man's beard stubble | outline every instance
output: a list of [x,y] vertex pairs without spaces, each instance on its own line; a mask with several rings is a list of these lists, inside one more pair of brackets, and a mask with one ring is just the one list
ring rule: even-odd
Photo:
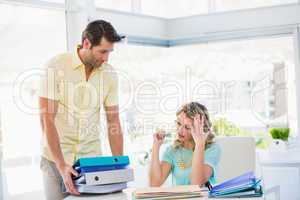
[[93,69],[100,68],[102,64],[103,63],[100,64],[99,65],[95,59],[91,59],[87,61],[85,62],[87,63],[83,63],[88,67]]

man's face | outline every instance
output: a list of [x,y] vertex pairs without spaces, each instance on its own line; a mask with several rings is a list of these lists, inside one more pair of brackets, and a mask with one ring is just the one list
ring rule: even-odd
[[109,55],[113,50],[113,43],[112,43],[108,41],[103,37],[102,38],[100,44],[96,46],[91,47],[91,43],[86,39],[83,45],[83,48],[86,49],[86,56],[84,62],[94,68],[99,68],[103,63],[108,61]]

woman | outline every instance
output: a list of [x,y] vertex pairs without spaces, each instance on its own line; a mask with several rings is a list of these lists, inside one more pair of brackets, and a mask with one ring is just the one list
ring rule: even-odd
[[213,142],[214,136],[212,132],[212,125],[206,107],[196,102],[192,102],[187,104],[186,104],[176,113],[177,117],[176,124],[177,134],[177,138],[174,143],[175,144],[168,146],[163,155],[161,162],[159,159],[159,153],[160,147],[164,140],[165,135],[163,131],[154,134],[152,153],[152,157],[150,169],[150,186],[161,186],[165,181],[170,173],[172,173],[173,179],[173,184],[180,185],[202,185],[209,181],[210,183],[215,184],[216,172],[220,156],[220,149],[218,145]]

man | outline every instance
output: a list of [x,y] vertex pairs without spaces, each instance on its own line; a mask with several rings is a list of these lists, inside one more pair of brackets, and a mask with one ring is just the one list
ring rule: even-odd
[[119,119],[118,96],[118,81],[116,73],[112,67],[107,64],[109,55],[113,50],[114,43],[119,41],[123,38],[118,35],[111,24],[102,20],[97,20],[88,24],[82,35],[82,44],[78,46],[73,53],[66,53],[58,55],[49,61],[46,66],[46,76],[42,79],[41,84],[39,103],[40,107],[40,117],[44,138],[43,153],[41,163],[45,192],[47,200],[57,200],[62,199],[68,195],[63,190],[63,183],[69,194],[79,195],[72,181],[72,176],[78,176],[77,172],[72,167],[73,162],[81,157],[97,156],[101,155],[100,139],[99,134],[100,130],[100,109],[102,105],[105,107],[108,131],[108,136],[112,155],[123,155],[123,138]]

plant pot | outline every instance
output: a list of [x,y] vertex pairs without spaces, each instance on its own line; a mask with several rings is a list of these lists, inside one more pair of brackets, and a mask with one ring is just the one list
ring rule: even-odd
[[277,139],[273,139],[270,144],[269,150],[272,152],[281,152],[286,151],[287,147],[287,142],[282,140]]

